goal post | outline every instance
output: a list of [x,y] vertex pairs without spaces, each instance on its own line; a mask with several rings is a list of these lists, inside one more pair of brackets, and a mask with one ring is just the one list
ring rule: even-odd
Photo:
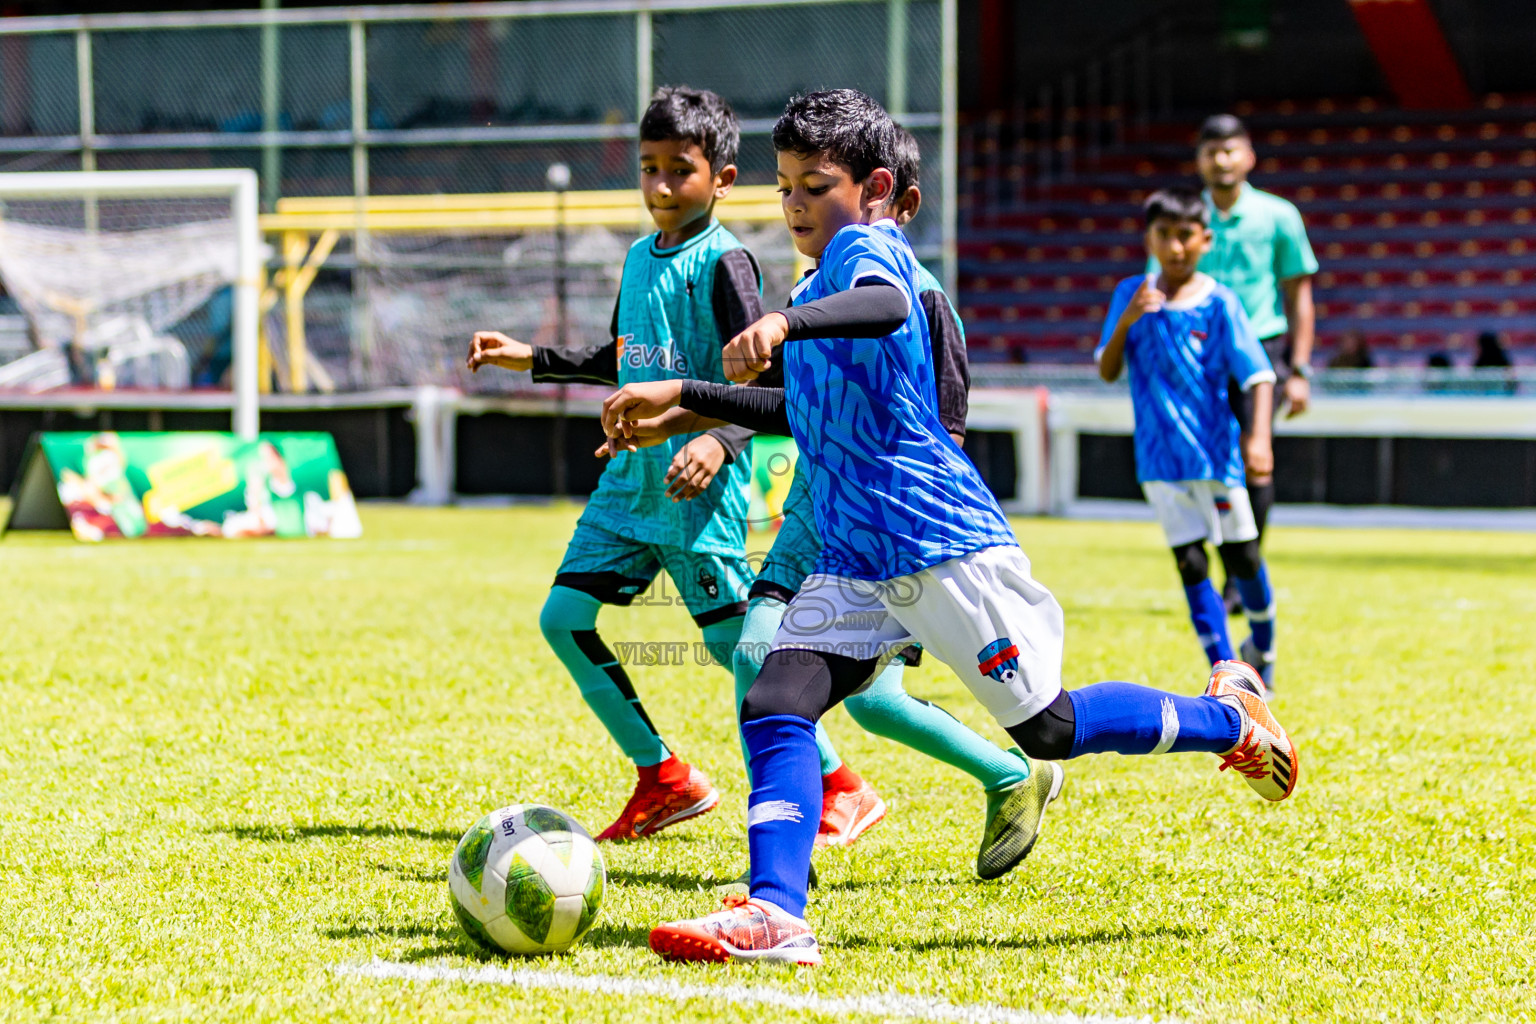
[[[263,245],[258,220],[258,182],[254,170],[232,169],[0,173],[0,278],[32,323],[41,354],[70,342],[121,355],[157,387],[187,386],[185,351],[177,357],[164,332],[223,287],[231,288],[230,353],[234,434],[252,440],[258,432],[258,324]],[[97,383],[116,387],[115,375]]]

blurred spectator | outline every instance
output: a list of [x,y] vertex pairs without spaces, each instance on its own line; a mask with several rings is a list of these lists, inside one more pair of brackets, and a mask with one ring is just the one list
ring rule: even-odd
[[1448,372],[1454,367],[1449,355],[1443,351],[1430,354],[1426,361],[1426,376],[1424,386],[1426,392],[1444,394],[1458,391],[1461,383],[1451,379],[1453,375]]
[[1351,330],[1344,337],[1337,352],[1329,359],[1327,366],[1331,369],[1366,369],[1375,366],[1367,340],[1360,330]]
[[1518,386],[1513,372],[1511,359],[1501,344],[1497,333],[1493,331],[1484,331],[1477,338],[1478,351],[1473,363],[1473,368],[1504,368],[1503,381],[1479,381],[1479,390],[1485,393],[1514,393]]
[[1474,368],[1491,367],[1508,367],[1512,364],[1506,351],[1501,344],[1497,333],[1492,331],[1485,331],[1479,335],[1477,341],[1478,351],[1473,364]]

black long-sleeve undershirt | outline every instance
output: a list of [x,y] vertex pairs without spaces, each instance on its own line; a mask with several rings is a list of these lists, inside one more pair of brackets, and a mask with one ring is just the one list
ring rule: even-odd
[[[815,332],[794,337],[879,337],[893,332],[905,319],[906,300],[897,289],[880,281],[782,312],[791,323],[792,331],[804,331],[808,322]],[[789,435],[789,429],[780,361],[776,361],[752,386],[743,387],[689,380],[684,382],[679,405],[701,416],[735,423],[764,434]],[[943,292],[930,290],[920,296],[933,348],[941,424],[951,433],[964,437],[970,382],[962,331],[952,308]],[[810,310],[809,317],[791,319],[790,314],[799,314]],[[889,322],[897,315],[898,305],[903,310],[894,325]]]
[[788,341],[818,338],[877,338],[887,336],[900,328],[907,318],[910,306],[907,297],[895,286],[877,279],[866,279],[857,286],[805,304],[777,310],[789,324]]
[[[722,347],[762,315],[760,294],[761,272],[752,255],[745,249],[734,249],[722,254],[716,264],[710,297]],[[572,350],[543,346],[534,346],[532,373],[534,382],[582,383],[618,385],[618,325],[619,301],[616,297],[610,324],[610,341]],[[742,453],[752,434],[751,429],[733,423],[708,431],[722,446],[730,463]]]
[[684,380],[679,404],[683,408],[705,418],[725,420],[759,433],[789,436],[790,432],[786,408],[785,392],[782,388],[759,386],[736,386],[696,380]]

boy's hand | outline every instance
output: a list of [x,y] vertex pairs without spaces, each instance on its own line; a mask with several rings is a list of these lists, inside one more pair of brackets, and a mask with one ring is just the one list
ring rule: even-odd
[[664,422],[656,417],[628,423],[628,432],[625,436],[609,437],[595,450],[594,455],[599,458],[613,457],[621,452],[632,451],[657,445],[674,436],[675,432]]
[[723,369],[728,379],[737,383],[753,380],[772,365],[773,350],[785,341],[789,326],[784,316],[777,312],[771,312],[755,322],[734,338],[722,350]]
[[717,439],[708,434],[703,434],[689,442],[676,455],[664,479],[668,484],[667,493],[674,502],[692,499],[708,488],[725,462],[725,449]]
[[1160,311],[1166,301],[1166,295],[1157,288],[1155,275],[1149,273],[1133,295],[1129,304],[1122,314],[1119,322],[1121,327],[1128,328],[1146,314]]
[[1294,374],[1285,381],[1284,388],[1284,393],[1289,405],[1285,418],[1290,419],[1302,414],[1308,410],[1310,403],[1310,382],[1300,374]]
[[676,406],[680,400],[682,391],[682,379],[629,383],[604,400],[601,418],[604,433],[611,438],[634,436],[630,433],[639,421],[657,417]]
[[496,365],[510,370],[525,371],[532,368],[533,356],[533,346],[515,340],[499,332],[491,331],[481,331],[475,333],[472,339],[466,366],[474,373],[483,365]]
[[1255,433],[1242,436],[1242,450],[1246,472],[1250,478],[1260,479],[1269,477],[1273,473],[1274,463],[1271,439],[1268,433]]

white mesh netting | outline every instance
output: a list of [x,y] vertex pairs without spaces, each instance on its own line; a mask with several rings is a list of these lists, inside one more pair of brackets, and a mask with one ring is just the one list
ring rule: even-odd
[[[108,387],[186,388],[191,382],[191,362],[186,343],[172,332],[238,276],[239,244],[229,199],[180,197],[117,199],[58,198],[17,199],[0,196],[0,282],[26,318],[30,348],[0,366],[0,386],[35,391],[72,383]],[[228,314],[207,317],[209,337],[200,339],[199,349],[219,347]]]
[[[535,344],[557,344],[556,243],[553,232],[490,235],[393,233],[371,235],[360,286],[354,291],[341,275],[323,275],[305,298],[304,316],[309,357],[338,390],[430,384],[480,391],[517,391],[532,386],[527,374],[469,374],[463,367],[469,339],[476,330],[494,329]],[[597,227],[572,229],[566,239],[567,343],[574,348],[606,340],[625,255],[638,233]],[[763,225],[728,225],[758,258],[764,273],[765,304],[783,305],[794,280],[794,252],[781,222]],[[273,310],[264,323],[278,364],[286,363],[286,327],[280,310]]]

